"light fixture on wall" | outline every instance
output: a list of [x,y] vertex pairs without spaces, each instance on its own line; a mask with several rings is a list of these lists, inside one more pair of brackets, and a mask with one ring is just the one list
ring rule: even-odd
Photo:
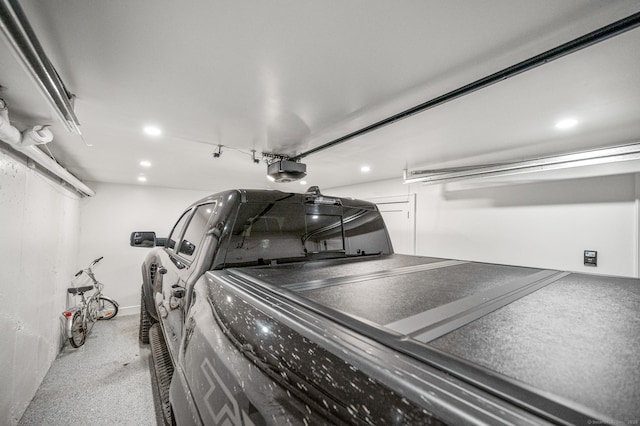
[[0,1],[0,27],[15,55],[24,67],[53,110],[58,116],[60,120],[70,132],[81,135],[78,119],[73,108],[74,95],[69,93],[55,69],[47,57],[24,13],[17,1]]

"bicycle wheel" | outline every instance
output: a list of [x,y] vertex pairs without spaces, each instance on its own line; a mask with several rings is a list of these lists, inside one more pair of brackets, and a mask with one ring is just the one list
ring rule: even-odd
[[100,296],[98,300],[98,313],[97,318],[106,320],[114,318],[118,312],[118,306],[110,300],[101,296]]
[[86,330],[83,323],[83,317],[80,311],[75,312],[72,320],[71,333],[69,340],[70,344],[75,348],[77,348],[83,345],[85,341],[86,335]]

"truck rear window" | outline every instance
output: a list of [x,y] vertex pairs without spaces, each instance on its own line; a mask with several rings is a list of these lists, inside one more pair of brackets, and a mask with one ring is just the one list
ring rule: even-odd
[[317,257],[327,258],[374,254],[386,254],[392,252],[382,218],[377,210],[364,208],[322,204],[252,203],[245,203],[240,206],[231,234],[225,262],[228,265],[269,263],[273,261],[284,261]]

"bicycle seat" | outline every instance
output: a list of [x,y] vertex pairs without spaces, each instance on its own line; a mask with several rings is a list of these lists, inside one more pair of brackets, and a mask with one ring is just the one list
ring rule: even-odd
[[89,285],[89,286],[76,287],[68,288],[68,293],[73,294],[82,294],[87,291],[91,290],[95,287],[93,285]]

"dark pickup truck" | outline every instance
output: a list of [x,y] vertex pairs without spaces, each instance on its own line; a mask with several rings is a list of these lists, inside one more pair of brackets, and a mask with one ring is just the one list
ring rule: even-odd
[[640,415],[640,280],[394,254],[385,226],[375,204],[363,201],[325,196],[315,187],[303,194],[256,190],[233,190],[216,194],[192,204],[179,219],[167,239],[158,240],[152,232],[132,232],[132,246],[160,246],[149,252],[142,266],[140,341],[151,343],[166,423],[182,425],[307,425],[536,424],[639,424]]

